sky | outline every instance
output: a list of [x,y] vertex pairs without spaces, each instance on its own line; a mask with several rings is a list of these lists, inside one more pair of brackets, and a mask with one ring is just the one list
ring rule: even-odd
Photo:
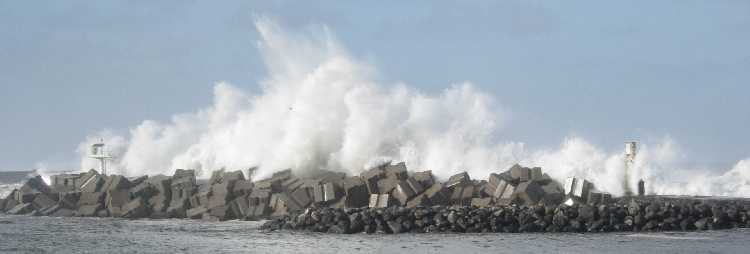
[[40,162],[61,167],[75,167],[79,161],[74,150],[86,136],[104,128],[124,132],[146,119],[167,121],[176,113],[193,111],[211,104],[213,85],[222,80],[248,91],[260,91],[258,82],[268,75],[257,48],[258,34],[253,23],[258,16],[270,16],[290,30],[325,24],[352,55],[377,67],[377,78],[384,83],[404,83],[426,93],[438,93],[455,83],[467,81],[495,97],[511,116],[501,138],[524,142],[533,147],[557,146],[565,136],[580,135],[596,145],[613,150],[622,149],[622,141],[657,139],[668,136],[680,144],[691,163],[727,168],[736,161],[750,156],[750,13],[750,2],[744,1],[481,1],[386,1],[375,4],[364,1],[128,1],[0,1],[0,170],[23,170],[37,167]]

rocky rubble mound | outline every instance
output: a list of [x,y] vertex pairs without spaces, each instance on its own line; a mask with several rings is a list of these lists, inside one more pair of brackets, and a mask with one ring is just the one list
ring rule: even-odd
[[750,220],[748,214],[750,203],[744,200],[740,201],[705,202],[692,199],[672,200],[663,203],[650,200],[630,199],[629,204],[623,205],[616,203],[593,205],[581,203],[553,205],[505,205],[490,207],[462,206],[439,206],[408,208],[404,207],[343,209],[337,208],[311,208],[301,212],[266,222],[262,228],[266,230],[278,230],[282,229],[345,234],[358,233],[395,233],[464,232],[468,233],[503,232],[507,233],[526,232],[613,232],[691,230],[708,230],[750,227]]

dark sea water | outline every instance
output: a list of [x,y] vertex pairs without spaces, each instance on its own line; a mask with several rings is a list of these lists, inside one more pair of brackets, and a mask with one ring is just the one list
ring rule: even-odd
[[454,253],[458,254],[481,253],[750,253],[750,230],[742,229],[721,231],[625,234],[621,233],[582,234],[459,234],[341,235],[286,231],[265,233],[257,229],[262,223],[239,221],[215,222],[180,220],[132,220],[105,218],[58,218],[0,215],[0,253],[278,253]]

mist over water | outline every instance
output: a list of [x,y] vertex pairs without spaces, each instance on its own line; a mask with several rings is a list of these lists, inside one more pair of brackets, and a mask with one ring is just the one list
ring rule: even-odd
[[[315,26],[301,32],[288,32],[271,20],[259,17],[255,25],[261,37],[257,45],[268,70],[267,76],[260,81],[261,92],[252,94],[224,81],[215,84],[213,105],[193,112],[175,114],[169,122],[147,120],[131,128],[127,134],[107,131],[91,134],[79,146],[78,151],[81,155],[81,169],[98,168],[98,163],[87,156],[89,145],[103,137],[115,159],[110,166],[111,172],[130,176],[146,174],[171,174],[177,168],[197,169],[200,177],[209,177],[212,170],[223,168],[234,170],[258,166],[256,177],[262,178],[277,170],[289,168],[298,171],[326,169],[356,174],[371,166],[391,160],[405,162],[412,171],[430,170],[442,180],[459,171],[467,171],[473,177],[483,179],[491,172],[503,171],[516,163],[528,166],[539,166],[559,182],[570,176],[584,177],[594,182],[598,189],[621,196],[625,165],[621,150],[607,151],[596,147],[580,136],[565,137],[558,147],[531,151],[523,142],[498,139],[513,108],[504,109],[492,95],[479,90],[469,82],[454,84],[437,94],[428,94],[417,90],[407,84],[382,84],[377,81],[377,68],[352,57],[325,26]],[[690,168],[683,168],[675,142],[667,137],[655,143],[640,144],[640,150],[630,174],[632,190],[639,179],[645,179],[649,192],[664,194],[750,196],[750,159],[741,160],[730,170]]]

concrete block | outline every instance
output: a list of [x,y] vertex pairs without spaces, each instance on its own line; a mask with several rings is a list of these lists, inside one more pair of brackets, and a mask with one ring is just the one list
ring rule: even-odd
[[123,205],[121,209],[121,216],[125,218],[143,218],[148,216],[149,211],[146,202],[142,198],[138,197]]
[[380,194],[378,197],[378,203],[377,207],[380,208],[386,208],[391,206],[394,205],[394,201],[391,195],[389,194]]
[[393,192],[393,197],[395,197],[399,202],[403,207],[407,204],[408,200],[415,196],[416,194],[414,191],[407,182],[402,180],[398,183],[397,184],[395,189]]
[[0,198],[0,212],[4,212],[5,211],[5,207],[6,199],[2,198]]
[[286,180],[281,183],[282,189],[285,193],[286,192],[290,193],[301,187],[304,183],[301,179],[294,177],[291,178]]
[[321,203],[325,202],[324,192],[323,190],[323,186],[319,184],[318,184],[314,186],[312,190],[313,194],[314,202],[317,203]]
[[208,212],[208,208],[204,207],[194,207],[196,208],[192,208],[186,211],[186,217],[190,219],[201,219],[203,216],[203,214]]
[[419,206],[426,207],[433,205],[430,200],[427,196],[426,193],[424,193],[414,197],[414,198],[408,201],[406,205],[407,208],[414,208]]
[[603,193],[602,193],[598,191],[592,191],[589,191],[586,201],[589,205],[597,205],[601,203]]
[[427,171],[417,172],[413,174],[412,178],[416,180],[425,188],[432,186],[435,182],[431,171]]
[[58,211],[58,210],[63,208],[62,205],[56,203],[56,204],[39,209],[35,209],[37,210],[40,216],[49,216]]
[[32,207],[33,205],[34,210],[39,210],[53,206],[57,204],[57,201],[54,200],[46,194],[41,193],[37,195],[36,196],[32,202]]
[[406,181],[409,186],[413,190],[415,194],[421,194],[425,189],[423,185],[417,180],[412,177],[411,177],[406,180]]
[[231,208],[230,210],[228,206],[220,206],[209,209],[208,215],[209,214],[213,217],[217,218],[221,221],[233,219],[235,218],[234,213],[233,215]]
[[148,176],[146,175],[142,175],[144,176],[141,176],[133,178],[130,178],[126,179],[131,183],[131,186],[136,186],[141,184],[142,183],[146,182],[148,180]]
[[473,196],[474,190],[474,186],[470,185],[464,185],[462,186],[455,186],[451,195],[451,204],[456,205],[464,206],[468,206],[471,204],[471,200]]
[[230,202],[229,209],[232,210],[232,214],[234,214],[237,218],[242,219],[250,215],[252,215],[252,211],[248,210],[250,206],[248,200],[248,195],[244,195],[236,198]]
[[502,197],[508,185],[510,185],[510,183],[502,179],[500,179],[497,183],[497,187],[496,185],[493,192],[490,196],[496,199],[498,199]]
[[104,184],[104,178],[95,171],[92,170],[88,172],[83,174],[82,175],[77,182],[78,186],[78,190],[82,192],[86,192],[90,193],[95,192],[101,192],[102,188]]
[[48,215],[48,216],[55,217],[70,217],[75,216],[75,211],[67,208],[62,208],[58,209],[54,212]]
[[365,171],[360,174],[360,178],[364,181],[367,187],[370,194],[380,194],[380,189],[378,185],[379,180],[384,177],[385,173],[384,169],[381,167],[376,167]]
[[118,190],[126,190],[132,187],[132,185],[129,180],[125,177],[121,175],[111,175],[107,177],[106,177],[104,185],[101,190],[105,192],[107,191]]
[[352,177],[344,179],[344,203],[345,207],[356,208],[368,206],[368,192],[366,184],[358,177]]
[[131,196],[136,197],[140,197],[144,199],[148,199],[155,195],[158,191],[155,186],[148,182],[144,181],[129,190]]
[[604,204],[609,204],[611,202],[612,198],[611,194],[609,193],[602,193],[601,202],[599,203]]
[[486,197],[488,198],[472,198],[471,201],[471,206],[476,207],[488,207],[492,205],[493,203],[493,199],[490,197]]
[[246,195],[251,193],[253,188],[254,188],[254,184],[252,181],[248,180],[240,180],[236,182],[235,181],[232,192],[234,196],[239,196]]
[[405,180],[408,178],[407,169],[405,163],[406,162],[400,162],[394,165],[392,164],[385,166],[385,171],[387,179],[388,178],[392,178],[398,180]]
[[521,182],[515,189],[512,199],[517,199],[521,202],[526,205],[534,205],[541,201],[545,194],[544,189],[535,182]]
[[27,180],[25,184],[16,190],[16,200],[20,203],[29,203],[34,200],[37,195],[41,193],[49,193],[51,192],[50,188],[43,180],[40,175]]
[[269,207],[266,205],[258,205],[253,207],[253,214],[252,218],[258,219],[268,215],[271,213],[270,207]]
[[33,211],[34,209],[31,203],[21,203],[23,204],[19,204],[8,210],[7,213],[13,215],[18,215],[27,214]]
[[167,208],[166,212],[170,218],[184,218],[186,217],[186,213],[190,206],[187,198],[180,198],[178,199],[174,199],[170,202],[170,206]]
[[330,183],[328,182],[337,183],[337,184],[342,182],[341,181],[346,177],[346,174],[342,172],[329,171],[325,170],[319,170],[312,175],[311,178],[321,183]]
[[[580,200],[585,203],[588,196],[589,191],[593,189],[593,184],[584,179],[574,178],[572,181],[572,187],[569,191],[569,193],[567,188],[566,192],[568,196],[576,198]],[[568,187],[569,181],[566,181],[566,187]]]
[[543,175],[541,167],[534,167],[530,169],[530,179],[533,180],[538,180],[542,179]]
[[436,183],[431,186],[431,187],[427,189],[424,193],[433,205],[443,205],[448,204],[450,196],[449,189],[444,187],[441,183]]
[[520,182],[529,181],[531,178],[531,170],[528,168],[523,167],[517,164],[513,165],[510,170],[511,177],[515,180]]
[[[548,206],[554,206],[558,205],[563,202],[564,198],[563,192],[560,186],[555,183],[551,182],[542,186],[545,194],[541,201]],[[534,181],[538,184],[540,182]]]
[[112,217],[122,217],[122,206],[126,204],[126,203],[130,201],[129,195],[129,191],[125,190],[118,190],[108,190],[105,200],[105,207],[109,212]]
[[395,178],[384,178],[379,180],[377,185],[379,190],[378,193],[382,194],[391,193],[396,186],[398,182],[399,181]]
[[6,213],[13,208],[19,204],[21,204],[14,199],[5,199],[5,206],[2,212],[6,212]]
[[368,207],[371,208],[377,208],[378,206],[378,202],[379,194],[370,194],[369,202]]
[[80,205],[76,212],[76,216],[88,217],[92,217],[96,216],[98,211],[101,209],[101,205],[96,204],[96,205]]
[[91,205],[97,205],[102,206],[104,202],[105,194],[106,193],[98,192],[82,192],[78,201],[78,206]]
[[292,209],[295,210],[300,210],[307,207],[311,204],[313,200],[310,196],[309,189],[307,188],[299,188],[290,194],[289,195],[290,199],[297,205],[298,209]]
[[60,192],[62,193],[58,193],[58,203],[59,203],[65,208],[72,209],[76,207],[82,193],[78,192]]
[[50,177],[51,185],[50,187],[52,192],[72,192],[77,190],[77,186],[76,181],[80,178],[80,174],[61,174],[57,175],[54,175]]
[[515,186],[511,184],[507,184],[505,189],[499,199],[496,198],[495,203],[497,204],[504,205],[508,205],[512,203],[514,198],[513,194],[515,190]]
[[454,175],[449,178],[448,182],[446,182],[445,187],[450,188],[470,182],[471,180],[467,172],[461,172],[461,173]]
[[340,187],[333,183],[332,184],[331,182],[323,184],[324,200],[324,202],[331,203],[336,201],[340,199],[342,195],[342,192]]
[[210,209],[221,206],[226,206],[228,201],[234,198],[230,194],[230,187],[228,182],[222,182],[211,185],[210,189],[211,189],[210,195],[208,201],[208,208]]

